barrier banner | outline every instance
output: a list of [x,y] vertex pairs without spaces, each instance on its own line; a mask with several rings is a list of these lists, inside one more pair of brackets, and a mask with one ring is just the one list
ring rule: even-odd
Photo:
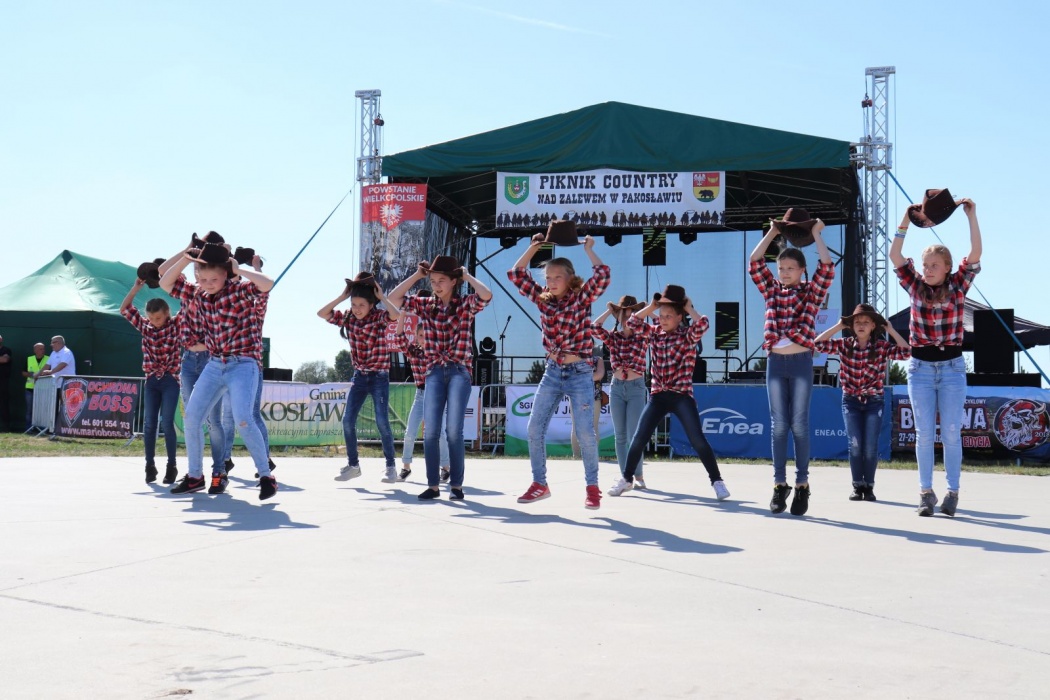
[[[1050,462],[1050,419],[1047,408],[1050,403],[1050,390],[1028,387],[982,387],[968,386],[961,435],[964,456],[1003,459],[1019,458]],[[906,385],[894,385],[892,395],[892,428],[891,445],[894,452],[914,452],[916,436],[913,412]],[[940,446],[940,426],[938,421],[935,443]]]
[[[506,407],[507,405],[504,450],[505,456],[520,456],[529,454],[527,429],[536,389],[536,385],[506,385]],[[571,443],[572,417],[568,397],[563,397],[552,417],[546,438],[546,447],[548,456],[572,456]],[[610,405],[602,406],[598,427],[599,455],[603,457],[615,457],[615,444]],[[608,388],[603,385],[603,391],[608,395]],[[593,421],[593,416],[588,416],[589,420]]]
[[[696,384],[694,390],[703,432],[717,457],[771,458],[770,418],[766,386]],[[848,446],[841,406],[841,390],[835,387],[813,386],[810,415],[810,450],[812,459],[848,460]],[[681,423],[672,414],[669,441],[674,454],[695,456]],[[889,398],[887,394],[887,405],[879,440],[879,459],[888,459],[890,455],[889,444],[890,421],[887,416]],[[788,443],[789,460],[794,458],[793,441],[789,436]]]
[[372,271],[383,290],[390,290],[415,271],[419,261],[427,259],[424,235],[426,208],[427,186],[423,184],[378,184],[364,186],[362,190],[361,213],[362,220],[361,239],[361,269]]
[[130,378],[74,377],[63,377],[59,391],[58,417],[55,423],[55,435],[67,437],[110,439],[114,438],[131,439],[134,434],[134,420],[137,413],[143,380]]
[[684,226],[719,226],[724,223],[726,181],[724,171],[647,173],[602,169],[579,172],[538,174],[497,172],[497,228],[543,227],[553,219],[569,219],[583,225],[615,227]]

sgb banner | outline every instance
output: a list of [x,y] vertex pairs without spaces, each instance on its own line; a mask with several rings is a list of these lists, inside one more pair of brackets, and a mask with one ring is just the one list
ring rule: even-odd
[[362,202],[361,269],[373,271],[384,290],[389,290],[415,271],[418,262],[426,259],[424,233],[427,186],[422,184],[382,184],[364,186],[362,190]]
[[59,397],[58,418],[55,424],[55,433],[60,436],[84,438],[117,438],[130,439],[134,434],[134,419],[137,414],[139,398],[143,380],[130,378],[66,377],[62,381]]
[[[508,456],[529,455],[527,429],[536,389],[535,385],[506,385],[506,423],[504,453]],[[547,455],[556,456],[567,456],[572,454],[571,445],[572,416],[568,399],[563,397],[552,417],[546,440]],[[607,404],[602,408],[598,426],[599,452],[600,456],[615,456],[615,447],[610,408]],[[587,421],[593,421],[593,415],[587,417]]]
[[572,173],[533,174],[497,172],[497,228],[545,226],[551,219],[569,219],[583,225],[618,227],[679,226],[718,226],[724,223],[725,197],[725,173],[720,171],[691,172],[659,172],[645,173],[603,169]]

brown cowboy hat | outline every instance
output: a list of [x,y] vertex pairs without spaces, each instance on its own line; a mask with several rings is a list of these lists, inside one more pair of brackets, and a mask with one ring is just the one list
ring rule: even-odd
[[452,256],[438,255],[434,259],[432,263],[423,262],[419,263],[428,275],[432,273],[437,273],[446,275],[454,279],[458,279],[462,277],[462,271],[460,263],[457,258]]
[[680,307],[684,307],[689,300],[683,287],[670,284],[665,287],[664,292],[653,295],[655,303],[660,304],[672,305]]
[[634,296],[628,295],[623,295],[617,303],[608,302],[608,308],[614,313],[618,315],[624,311],[633,313],[645,307],[645,302],[638,302]]
[[191,239],[191,247],[197,249],[201,249],[208,243],[221,245],[225,243],[224,239],[221,235],[214,231],[210,231],[202,237],[199,237],[197,233],[193,232]]
[[139,265],[136,271],[137,278],[143,281],[149,289],[155,289],[159,287],[160,278],[159,265],[164,262],[164,259],[156,259],[152,262],[146,262]]
[[[231,277],[234,276],[232,265],[232,257],[229,250],[223,244],[207,243],[202,248],[194,251],[190,251],[189,255],[190,259],[197,263],[205,265],[211,265],[224,266]],[[192,253],[197,252],[196,258]]]
[[878,332],[884,329],[887,324],[887,320],[880,314],[871,305],[862,303],[857,305],[852,314],[840,317],[840,322],[845,326],[852,330],[855,318],[859,316],[867,316],[874,321],[876,327],[875,331]]
[[923,228],[927,228],[941,224],[948,219],[958,206],[948,189],[927,189],[922,203],[909,206],[907,212],[909,218],[913,224]]
[[556,220],[551,221],[546,232],[545,243],[563,246],[572,246],[579,245],[580,241],[578,237],[575,222],[568,220]]
[[356,296],[368,299],[376,300],[375,287],[375,278],[373,274],[366,271],[361,271],[353,279],[345,278],[346,286],[346,292],[352,296]]
[[234,252],[233,256],[239,265],[251,265],[256,253],[253,248],[237,247]]
[[773,220],[787,241],[796,247],[802,247],[812,244],[814,240],[812,230],[816,223],[816,219],[812,218],[808,211],[802,208],[794,207],[788,209],[782,218]]

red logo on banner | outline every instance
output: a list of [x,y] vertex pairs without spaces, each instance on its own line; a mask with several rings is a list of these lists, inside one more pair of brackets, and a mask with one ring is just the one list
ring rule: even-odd
[[82,379],[68,379],[64,381],[62,389],[64,415],[68,425],[72,425],[81,414],[85,408],[87,395],[87,382]]
[[381,184],[365,186],[362,191],[362,222],[367,223],[380,223],[385,230],[393,230],[403,221],[425,221],[426,203],[426,184]]
[[1050,435],[1050,421],[1047,416],[1046,404],[1038,401],[1024,399],[1010,400],[999,408],[995,416],[993,427],[996,438],[1008,449],[1019,451],[1029,450],[1045,443]]

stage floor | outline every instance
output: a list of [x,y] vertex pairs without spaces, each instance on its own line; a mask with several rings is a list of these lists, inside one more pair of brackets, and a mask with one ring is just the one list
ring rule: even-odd
[[[648,491],[604,498],[600,511],[585,511],[582,465],[554,460],[550,470],[551,498],[525,507],[514,500],[532,480],[526,459],[468,460],[466,502],[416,502],[424,481],[421,461],[409,483],[382,484],[379,463],[369,459],[359,480],[336,483],[337,459],[278,459],[279,494],[260,505],[248,461],[239,459],[228,495],[171,496],[163,486],[142,484],[140,460],[118,458],[0,459],[0,480],[6,492],[0,562],[0,652],[4,698],[159,698],[186,695],[209,698],[750,698],[1043,697],[1050,682],[1050,478],[965,473],[958,517],[918,518],[914,512],[917,488],[915,472],[881,471],[874,504],[848,502],[849,472],[843,468],[815,468],[811,512],[804,518],[769,514],[770,467],[724,464],[732,500],[717,503],[698,462],[647,463]],[[614,464],[601,464],[603,492],[618,474]]]

